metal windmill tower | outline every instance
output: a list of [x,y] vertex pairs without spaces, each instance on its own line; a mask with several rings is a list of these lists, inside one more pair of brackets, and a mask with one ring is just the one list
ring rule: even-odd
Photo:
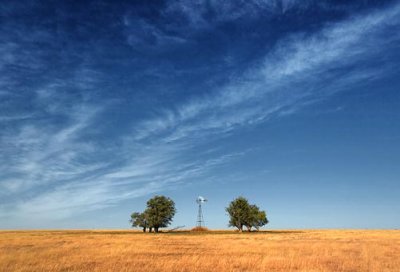
[[198,205],[198,210],[197,223],[197,227],[204,227],[205,225],[205,224],[202,211],[202,204],[204,204],[208,200],[201,196],[198,196],[197,200],[196,198],[196,202]]

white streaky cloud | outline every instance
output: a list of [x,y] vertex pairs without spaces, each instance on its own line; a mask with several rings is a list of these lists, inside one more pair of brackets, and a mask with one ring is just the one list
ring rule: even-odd
[[[341,76],[339,81],[321,89],[318,77],[333,67],[341,67],[357,62],[367,55],[375,54],[372,49],[370,39],[378,35],[380,27],[386,24],[397,20],[398,8],[386,14],[374,14],[352,19],[346,22],[328,26],[319,33],[312,37],[290,37],[276,47],[274,51],[266,56],[265,64],[261,67],[254,68],[249,72],[250,76],[235,81],[214,95],[191,100],[176,109],[166,110],[164,115],[152,120],[147,120],[134,128],[135,140],[140,141],[150,140],[152,142],[168,144],[185,143],[184,147],[180,150],[174,147],[171,151],[184,152],[193,145],[210,140],[210,137],[219,137],[225,133],[229,133],[241,126],[258,124],[273,116],[292,114],[304,106],[324,99],[337,92],[345,90],[347,86],[351,86],[355,83],[380,77],[390,67],[380,67],[378,72],[374,67],[361,69]],[[144,168],[131,166],[112,173],[109,177],[118,178],[132,178],[154,174],[151,169],[159,168],[159,163],[156,159],[153,166],[148,165]],[[191,175],[197,172],[196,168],[185,172],[189,181]],[[392,40],[381,41],[383,47]],[[183,170],[176,168],[170,168],[176,173]],[[354,32],[354,37],[347,38]],[[398,40],[399,36],[392,39]],[[291,41],[284,46],[287,41]],[[294,90],[292,84],[296,86]]]
[[[375,49],[391,46],[400,41],[400,34],[387,39],[379,39],[380,31],[388,25],[399,25],[400,9],[398,5],[389,9],[358,17],[339,23],[327,25],[324,29],[310,37],[302,34],[292,35],[282,40],[271,52],[266,55],[263,65],[254,67],[242,78],[233,80],[230,84],[208,96],[193,99],[173,110],[169,110],[165,115],[152,120],[147,120],[134,128],[138,140],[154,137],[165,137],[171,141],[178,141],[185,137],[191,137],[200,132],[202,136],[207,131],[230,131],[236,126],[258,123],[282,110],[286,112],[295,112],[294,108],[299,109],[298,104],[307,104],[302,100],[313,101],[317,97],[321,100],[337,92],[346,90],[346,85],[361,83],[365,80],[372,80],[380,77],[383,73],[390,72],[390,66],[378,67],[361,67],[346,75],[342,75],[335,81],[327,80],[334,76],[330,76],[330,70],[346,67],[372,57],[379,58],[380,51]],[[324,76],[326,81],[320,81]]]
[[178,43],[183,43],[187,41],[183,38],[178,36],[171,35],[160,29],[156,26],[152,24],[141,18],[140,19],[136,18],[130,19],[129,16],[124,16],[123,20],[128,44],[134,47],[152,46],[153,47],[164,46],[169,44]]
[[[41,87],[36,91],[32,91],[30,95],[23,101],[36,107],[28,114],[0,116],[0,121],[9,121],[6,125],[10,124],[12,119],[14,125],[0,131],[0,171],[0,187],[4,188],[11,193],[20,194],[44,186],[67,181],[90,173],[108,165],[108,162],[93,161],[89,163],[86,158],[91,156],[95,147],[92,143],[79,138],[92,130],[92,126],[98,116],[106,105],[98,106],[74,99],[63,89],[67,85],[72,88],[83,89],[93,85],[95,81],[94,74],[78,68],[76,72],[80,77],[77,84],[77,75],[72,80],[68,78],[63,82],[56,80]],[[83,85],[85,75],[88,83]],[[11,95],[19,99],[21,95]]]
[[[301,10],[309,6],[311,3],[318,4],[318,2],[309,0],[246,0],[228,1],[214,0],[210,1],[194,0],[172,0],[166,2],[165,8],[160,11],[160,17],[164,19],[169,19],[169,24],[163,24],[145,20],[137,17],[128,12],[122,19],[125,29],[127,43],[133,47],[142,47],[146,46],[147,49],[155,47],[160,47],[183,43],[190,41],[190,36],[200,30],[210,29],[219,24],[244,19],[254,19],[262,17],[271,17],[278,16],[292,9],[296,9]],[[171,20],[171,18],[181,18],[176,20]],[[213,16],[207,16],[207,14],[213,14]]]
[[29,119],[34,117],[34,115],[30,114],[19,114],[21,115],[17,115],[9,116],[11,115],[4,116],[0,116],[0,123],[3,122],[8,122],[13,121],[24,120]]
[[87,152],[91,152],[93,148],[89,143],[81,142],[75,140],[89,125],[92,117],[93,111],[89,109],[76,111],[70,116],[69,125],[60,129],[42,126],[26,125],[21,127],[17,135],[11,135],[3,136],[2,142],[9,151],[5,154],[10,161],[6,164],[8,165],[7,172],[18,175],[20,179],[24,179],[31,180],[31,182],[22,184],[30,187],[55,182],[58,180],[68,179],[88,171],[92,171],[103,165],[102,164],[88,165],[82,164],[75,160]]
[[[57,89],[64,85],[55,83],[38,91],[34,99],[35,103],[45,110],[47,116],[62,116],[62,124],[47,124],[41,121],[21,124],[16,131],[1,134],[0,145],[5,152],[0,156],[2,175],[0,179],[0,187],[3,195],[23,195],[29,192],[29,197],[16,198],[12,206],[0,203],[0,216],[22,217],[34,214],[44,218],[64,218],[77,213],[114,205],[119,201],[151,193],[177,183],[196,178],[232,158],[225,155],[218,160],[214,158],[210,161],[186,162],[181,160],[182,152],[187,151],[184,144],[165,145],[161,142],[150,145],[142,145],[129,141],[123,142],[120,148],[111,150],[107,155],[108,160],[97,160],[86,162],[85,157],[94,157],[99,151],[99,147],[80,138],[95,124],[95,120],[102,111],[102,107],[89,104],[82,102],[74,103],[72,107],[67,107],[61,102],[69,98],[61,93],[61,99]],[[112,165],[113,158],[118,155],[125,160],[122,166]],[[124,157],[126,153],[135,155],[128,157]]]
[[[120,201],[148,194],[208,177],[212,170],[244,154],[220,154],[216,151],[192,152],[197,147],[235,132],[241,127],[252,126],[278,116],[292,114],[305,106],[327,98],[364,81],[379,78],[392,68],[383,64],[379,66],[363,65],[344,75],[336,75],[332,70],[344,68],[364,61],[365,57],[380,58],[380,51],[374,48],[386,48],[400,42],[400,34],[395,34],[387,39],[380,39],[380,30],[387,25],[399,25],[399,4],[389,9],[378,11],[335,24],[326,25],[321,31],[311,36],[298,34],[285,38],[256,65],[242,77],[233,79],[223,88],[210,91],[208,95],[191,99],[173,108],[165,108],[157,118],[144,120],[133,127],[131,133],[122,136],[115,146],[106,146],[84,138],[100,118],[105,106],[87,102],[86,98],[74,99],[63,89],[67,85],[80,90],[96,88],[99,75],[85,66],[82,73],[77,72],[65,81],[57,80],[40,88],[35,94],[32,102],[38,109],[32,122],[20,122],[16,128],[0,131],[0,180],[1,196],[14,197],[12,205],[0,201],[0,217],[14,216],[29,219],[29,215],[47,218],[63,218],[82,212],[115,205]],[[285,9],[291,8],[294,2],[286,1]],[[73,107],[66,105],[65,101],[73,102]],[[46,122],[53,118],[60,122]],[[10,61],[18,57],[11,54]],[[265,3],[257,1],[257,6]],[[151,29],[160,35],[159,30]],[[192,19],[201,21],[202,17]]]
[[[132,174],[133,169],[153,168],[153,165],[148,165],[147,161],[153,158],[152,154],[147,155],[143,164],[135,162],[118,170],[120,175],[113,173],[100,176],[95,175],[75,182],[69,182],[29,200],[30,201],[23,201],[14,206],[14,212],[17,218],[24,217],[28,218],[32,216],[42,218],[62,219],[79,213],[98,209],[114,205],[123,200],[150,194],[162,190],[167,186],[186,182],[205,175],[211,169],[227,162],[243,154],[243,153],[234,153],[225,155],[205,161],[189,163],[177,163],[179,158],[171,158],[169,154],[157,163],[158,173],[151,172],[143,175]],[[8,209],[1,209],[0,205],[0,217],[10,216]]]
[[[253,19],[262,16],[276,16],[277,14],[281,14],[291,9],[303,9],[316,1],[305,0],[301,1],[297,0],[251,0],[245,1],[241,0],[235,1],[228,1],[214,0],[205,2],[200,0],[195,1],[189,0],[180,0],[178,1],[169,1],[164,12],[165,16],[172,14],[179,13],[185,17],[189,23],[190,28],[194,29],[211,27],[211,25],[222,22],[233,21],[242,18],[249,18]],[[205,18],[205,14],[211,11],[215,14],[210,21],[209,17]]]
[[316,70],[327,64],[330,65],[337,63],[340,65],[365,57],[367,53],[376,53],[377,44],[394,42],[399,40],[398,35],[380,40],[379,35],[380,30],[388,24],[399,24],[399,17],[400,13],[398,5],[395,8],[386,10],[385,12],[374,13],[366,16],[352,19],[348,22],[337,23],[326,28],[316,35],[310,38],[304,38],[299,35],[292,36],[280,42],[277,49],[266,61],[264,74],[269,78],[276,79],[285,78],[300,73],[306,73],[310,70]]

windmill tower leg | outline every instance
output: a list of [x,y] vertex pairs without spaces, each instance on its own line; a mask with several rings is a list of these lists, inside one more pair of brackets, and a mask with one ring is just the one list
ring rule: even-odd
[[197,224],[197,227],[203,227],[204,225],[204,220],[202,212],[202,207],[200,202],[198,210]]

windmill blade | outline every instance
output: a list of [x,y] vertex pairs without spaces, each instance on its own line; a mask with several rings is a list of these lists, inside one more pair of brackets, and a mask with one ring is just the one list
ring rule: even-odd
[[203,203],[207,201],[207,199],[203,198],[205,197],[199,196],[198,197],[196,201],[198,203]]

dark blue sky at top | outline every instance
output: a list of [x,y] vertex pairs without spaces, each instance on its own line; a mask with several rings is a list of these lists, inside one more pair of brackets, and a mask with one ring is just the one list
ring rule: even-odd
[[400,209],[399,201],[400,119],[400,3],[396,1],[316,1],[309,0],[194,1],[4,1],[0,8],[0,228],[127,228],[130,212],[143,209],[147,199],[156,194],[166,194],[176,201],[178,211],[173,225],[193,226],[196,218],[195,197],[200,194],[210,199],[205,208],[205,220],[210,227],[227,228],[227,220],[224,208],[235,196],[243,195],[267,211],[271,228],[398,228]]

